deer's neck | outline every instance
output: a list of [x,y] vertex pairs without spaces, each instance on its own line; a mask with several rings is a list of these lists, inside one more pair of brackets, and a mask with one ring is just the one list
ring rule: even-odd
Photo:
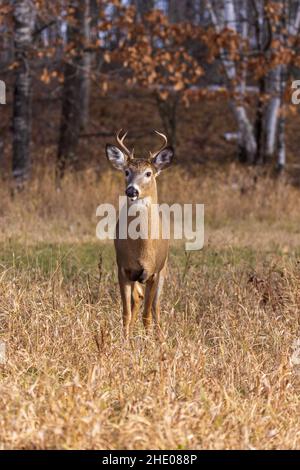
[[158,202],[156,184],[152,191],[142,198],[132,201],[129,200],[128,205],[128,209],[130,213],[130,209],[133,205],[137,211],[139,215],[139,219],[145,221],[141,223],[146,229],[148,234],[145,239],[143,236],[142,238],[138,240],[138,244],[142,246],[147,246],[152,243],[152,229],[156,233],[159,229],[160,222],[159,221],[159,215],[157,207],[157,200]]
[[135,201],[130,201],[130,199],[128,199],[128,203],[129,207],[132,205],[139,205],[144,206],[150,209],[151,209],[151,205],[156,204],[158,200],[156,182],[153,186],[152,190],[145,196],[142,198],[138,199]]

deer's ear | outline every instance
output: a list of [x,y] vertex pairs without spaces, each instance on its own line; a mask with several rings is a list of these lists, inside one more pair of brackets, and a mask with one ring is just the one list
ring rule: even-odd
[[114,167],[119,170],[123,170],[123,169],[127,162],[127,156],[117,147],[107,143],[106,148],[106,154],[107,158]]
[[170,147],[166,147],[162,150],[152,159],[152,163],[156,169],[158,173],[162,170],[166,168],[171,165],[174,155],[174,151],[173,147],[169,146]]

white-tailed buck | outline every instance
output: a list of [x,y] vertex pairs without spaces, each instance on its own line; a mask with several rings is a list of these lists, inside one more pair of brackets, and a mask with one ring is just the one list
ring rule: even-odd
[[[132,239],[126,231],[128,237],[120,237],[119,233],[120,215],[116,228],[115,246],[118,269],[118,276],[123,307],[123,318],[124,334],[126,339],[135,322],[143,295],[143,290],[140,284],[145,284],[144,306],[143,313],[143,321],[146,331],[150,329],[152,321],[152,314],[158,332],[160,333],[160,296],[163,284],[166,267],[169,245],[169,240],[162,238],[162,222],[160,212],[152,209],[157,206],[157,190],[156,179],[160,172],[171,164],[174,153],[173,148],[167,145],[167,139],[165,135],[156,131],[157,134],[163,138],[164,142],[163,146],[155,152],[150,154],[149,158],[134,158],[133,151],[128,150],[124,143],[127,132],[120,138],[121,130],[117,135],[118,146],[107,144],[106,153],[108,159],[116,169],[123,171],[125,178],[125,192],[127,199],[127,229],[133,216],[128,213],[133,204],[143,208],[140,214],[140,218],[144,218],[147,225],[149,237]],[[156,233],[156,237],[151,237],[152,233]]]

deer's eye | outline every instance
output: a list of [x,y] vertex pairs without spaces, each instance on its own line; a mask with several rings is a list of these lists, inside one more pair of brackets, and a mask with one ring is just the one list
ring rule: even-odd
[[129,170],[125,170],[125,176],[128,177],[130,173]]
[[146,173],[146,177],[149,177],[147,178],[151,177],[152,173],[149,171],[147,172]]

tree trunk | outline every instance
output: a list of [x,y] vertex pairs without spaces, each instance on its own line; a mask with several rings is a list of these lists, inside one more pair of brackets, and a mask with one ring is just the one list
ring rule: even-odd
[[280,87],[281,65],[278,65],[275,69],[271,70],[268,76],[267,81],[267,92],[272,96],[266,106],[265,121],[265,156],[266,160],[270,160],[273,156],[275,151],[276,140],[278,124],[278,119],[280,107]]
[[[0,80],[0,113],[1,111],[1,105],[5,105],[6,103],[6,86],[4,81]],[[4,145],[2,135],[0,135],[0,168],[2,167],[3,159],[3,155]]]
[[168,12],[169,20],[174,23],[186,21],[194,23],[195,17],[195,2],[191,0],[169,0],[168,5]]
[[[285,168],[286,162],[286,156],[285,133],[285,123],[286,119],[285,115],[286,111],[286,107],[284,99],[284,95],[286,87],[288,74],[289,71],[287,65],[282,64],[280,68],[279,80],[280,100],[279,120],[278,125],[278,143],[277,166],[277,170],[281,172]],[[282,19],[282,41],[284,46],[286,46],[288,42],[288,37],[287,35],[290,31],[294,36],[295,31],[299,29],[299,17],[300,3],[298,4],[297,9],[296,19],[293,25],[293,30],[291,30],[289,24],[288,25],[289,14],[287,6],[287,2],[284,5],[284,13]]]
[[2,105],[6,104],[6,86],[4,81],[0,80],[0,105]]
[[78,159],[77,152],[79,140],[79,136],[82,125],[87,118],[87,111],[89,99],[89,78],[87,75],[88,70],[84,69],[83,65],[84,59],[84,51],[86,19],[85,13],[87,4],[87,0],[73,0],[68,2],[69,9],[74,12],[73,17],[68,23],[67,36],[68,44],[73,45],[72,53],[67,59],[64,69],[64,79],[60,133],[57,158],[56,177],[58,187],[65,173],[66,168],[70,167],[74,169],[78,169]]
[[[82,63],[82,72],[81,95],[82,99],[81,124],[81,129],[86,131],[89,121],[90,95],[90,90],[91,86],[90,79],[92,60],[93,53],[90,50],[85,50],[83,54]],[[84,8],[82,12],[81,10],[84,38],[84,47],[88,49],[90,44],[91,38],[91,0],[84,0]]]
[[253,127],[247,115],[246,111],[244,107],[239,105],[235,101],[231,101],[231,107],[237,123],[239,131],[238,134],[238,158],[241,163],[253,163],[254,157],[256,150],[256,143],[253,131]]
[[154,0],[134,0],[137,12],[140,18],[142,17],[154,8]]
[[259,80],[259,84],[258,101],[256,111],[255,123],[254,127],[255,131],[256,147],[256,151],[254,161],[255,164],[264,164],[265,162],[264,134],[265,128],[264,123],[265,105],[264,101],[265,91],[265,77],[261,77]]
[[30,66],[28,54],[32,39],[32,34],[34,29],[35,13],[34,3],[30,0],[15,0],[14,5],[13,15],[14,21],[15,59],[18,64],[15,81],[14,92],[13,117],[13,160],[12,165],[13,175],[18,185],[22,186],[23,182],[29,177],[31,163],[30,158],[31,124],[31,79]]
[[[220,51],[221,60],[223,64],[226,76],[229,83],[229,88],[234,97],[230,100],[230,105],[236,120],[238,128],[238,157],[240,162],[244,162],[253,163],[256,151],[256,142],[252,124],[247,114],[243,101],[244,98],[243,93],[246,83],[246,75],[243,76],[241,85],[239,88],[237,81],[237,77],[235,64],[228,56],[225,50],[221,48]],[[207,3],[212,22],[217,32],[221,32],[224,26],[236,30],[237,26],[237,22],[233,0],[223,0],[224,14],[224,25],[222,15],[217,15],[210,0],[208,0]]]
[[285,91],[287,76],[287,71],[286,66],[282,66],[280,76],[280,104],[281,104],[279,116],[278,129],[278,142],[277,165],[277,169],[281,172],[285,168],[286,162],[286,156],[285,133],[285,120],[286,122],[285,114],[284,91]]
[[178,108],[179,98],[178,94],[171,94],[166,100],[162,100],[158,94],[156,96],[159,114],[161,118],[164,130],[168,138],[169,144],[176,148],[177,126],[177,112]]
[[[277,166],[280,171],[284,167],[286,162],[285,145],[285,121],[283,96],[289,70],[287,64],[280,64],[270,71],[267,78],[267,91],[272,96],[266,107],[265,120],[265,157],[269,160],[274,156],[277,142]],[[287,41],[286,34],[295,41],[299,32],[300,22],[300,1],[294,4],[294,14],[289,15],[287,9],[281,21],[281,31],[278,24],[277,29],[273,34],[275,39],[281,39],[286,44]],[[288,17],[292,19],[288,25]]]
[[286,156],[285,135],[285,117],[284,113],[281,113],[278,124],[278,144],[277,165],[277,171],[282,172],[285,167],[286,163]]

